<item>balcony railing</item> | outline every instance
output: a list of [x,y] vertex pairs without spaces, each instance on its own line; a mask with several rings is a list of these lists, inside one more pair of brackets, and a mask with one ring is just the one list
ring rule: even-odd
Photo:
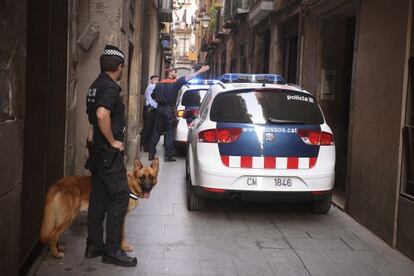
[[158,11],[160,22],[172,22],[173,3],[173,0],[158,0]]

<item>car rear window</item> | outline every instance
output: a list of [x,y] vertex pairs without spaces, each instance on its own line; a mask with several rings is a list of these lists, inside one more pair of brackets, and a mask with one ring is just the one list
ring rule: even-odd
[[210,114],[210,119],[216,122],[239,123],[251,123],[262,124],[266,123],[309,124],[322,124],[324,121],[321,111],[313,96],[303,93],[293,92],[286,90],[259,90],[255,91],[235,91],[227,92],[217,95],[213,101]]
[[198,90],[187,90],[183,95],[181,104],[184,106],[200,106],[202,101],[208,90],[202,89]]

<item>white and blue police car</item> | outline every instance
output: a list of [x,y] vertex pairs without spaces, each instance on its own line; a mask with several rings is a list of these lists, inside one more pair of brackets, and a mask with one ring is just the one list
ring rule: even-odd
[[187,206],[189,210],[203,210],[207,198],[244,200],[311,201],[313,212],[323,214],[329,211],[331,204],[335,162],[335,148],[333,134],[326,122],[321,109],[313,95],[296,85],[286,84],[281,76],[268,74],[226,74],[221,77],[221,82],[212,86],[205,96],[199,111],[199,115],[190,125],[188,135],[188,148],[186,160],[187,192]]
[[178,93],[176,105],[176,117],[178,122],[175,133],[175,146],[178,148],[186,149],[187,145],[187,141],[188,127],[191,122],[198,116],[199,109],[202,101],[207,92],[210,88],[211,85],[218,83],[218,81],[214,80],[192,79],[187,84],[182,87]]

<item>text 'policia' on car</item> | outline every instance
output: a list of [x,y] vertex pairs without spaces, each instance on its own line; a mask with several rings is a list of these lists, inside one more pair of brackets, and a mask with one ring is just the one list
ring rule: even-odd
[[206,91],[197,116],[189,126],[188,137],[188,147],[186,161],[187,189],[187,205],[189,210],[200,210],[204,208],[206,198],[224,199],[295,201],[311,201],[314,213],[328,213],[331,203],[335,162],[335,148],[332,131],[326,122],[321,109],[313,95],[294,84],[286,84],[281,76],[269,74],[224,74],[219,82]]

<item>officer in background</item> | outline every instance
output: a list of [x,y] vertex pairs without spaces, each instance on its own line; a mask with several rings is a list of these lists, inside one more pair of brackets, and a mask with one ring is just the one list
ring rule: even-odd
[[159,77],[156,75],[152,75],[150,79],[149,83],[145,91],[145,104],[143,114],[144,125],[141,131],[140,136],[140,147],[144,147],[144,152],[148,152],[149,139],[151,135],[154,126],[155,120],[156,111],[158,104],[153,100],[152,95],[155,87],[159,80]]
[[166,78],[160,81],[160,83],[172,83],[176,82],[178,75],[177,76],[177,71],[175,68],[171,67],[168,67],[166,71]]
[[[158,105],[155,123],[149,146],[149,160],[153,160],[155,158],[156,150],[156,146],[159,141],[162,130],[166,129],[165,154],[164,162],[172,162],[177,161],[171,156],[174,148],[174,131],[176,124],[176,119],[174,110],[178,93],[182,86],[186,84],[191,79],[209,70],[209,65],[203,65],[198,71],[181,78],[171,83],[164,83],[161,81],[156,87],[153,93],[153,98],[157,101]],[[174,68],[173,71],[176,75],[176,71]]]
[[[87,245],[85,253],[85,258],[91,258],[102,256],[102,262],[122,266],[136,266],[138,259],[128,256],[121,248],[121,233],[129,201],[129,190],[127,180],[127,174],[124,162],[124,146],[123,142],[125,137],[125,107],[120,96],[121,89],[116,82],[122,79],[125,57],[121,50],[114,46],[106,45],[104,52],[100,58],[101,72],[90,88],[87,97],[87,112],[89,121],[93,127],[93,139],[90,160],[88,160],[89,167],[92,173],[92,189],[90,194],[88,214],[88,232]],[[103,241],[103,222],[106,215],[106,245]]]

